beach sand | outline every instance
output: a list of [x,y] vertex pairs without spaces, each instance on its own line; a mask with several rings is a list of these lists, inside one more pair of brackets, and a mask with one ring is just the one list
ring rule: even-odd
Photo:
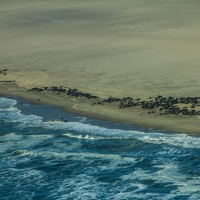
[[[82,99],[76,99],[77,103],[70,99],[52,94],[41,94],[19,89],[46,86],[65,86],[78,89],[83,92],[87,92],[102,98],[130,96],[134,98],[145,98],[161,95],[166,97],[171,96],[178,97],[199,96],[200,53],[200,16],[199,9],[200,1],[174,1],[154,0],[150,2],[146,0],[128,0],[124,1],[114,0],[91,1],[71,0],[67,1],[61,0],[56,1],[38,0],[33,2],[23,0],[13,1],[0,0],[0,70],[7,68],[7,75],[0,74],[0,80],[15,80],[16,85],[9,83],[0,83],[0,94],[20,96],[32,102],[58,106],[69,112],[92,117],[126,123],[131,123],[150,128],[171,130],[176,132],[197,133],[200,128],[200,121],[198,116],[159,116],[149,115],[141,109],[118,109],[115,105],[92,106],[90,101]],[[41,101],[37,102],[38,97]]]

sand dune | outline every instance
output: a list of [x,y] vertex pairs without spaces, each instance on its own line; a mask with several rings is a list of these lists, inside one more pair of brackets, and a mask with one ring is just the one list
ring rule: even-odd
[[[35,2],[21,0],[17,1],[0,1],[0,40],[1,46],[0,53],[1,67],[5,67],[13,70],[13,76],[17,76],[16,81],[21,86],[25,86],[26,83],[29,88],[32,84],[43,85],[48,85],[50,81],[53,83],[66,84],[76,86],[86,90],[99,91],[103,93],[111,93],[119,95],[123,95],[130,94],[138,96],[145,95],[149,96],[157,94],[176,95],[196,95],[200,83],[199,76],[200,24],[199,1],[168,1],[128,0],[123,2],[118,0],[94,1],[87,0],[67,1],[62,0],[56,1],[33,1]],[[40,77],[36,71],[42,71]],[[37,81],[33,80],[37,77]]]

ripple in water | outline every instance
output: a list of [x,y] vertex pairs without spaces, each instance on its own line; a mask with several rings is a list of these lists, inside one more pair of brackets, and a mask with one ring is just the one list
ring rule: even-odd
[[[1,126],[0,135],[0,199],[43,199],[134,199],[200,199],[200,138],[186,135],[160,133],[129,126],[129,130],[125,130],[123,125],[121,130],[118,124],[109,125],[105,123],[70,115],[70,123],[59,122],[59,118],[54,118],[52,113],[52,119],[44,120],[44,117],[50,112],[60,116],[62,111],[59,111],[55,108],[29,104],[27,102],[19,106],[18,102],[14,99],[0,98],[0,122]],[[41,113],[41,115],[32,114],[38,109]]]

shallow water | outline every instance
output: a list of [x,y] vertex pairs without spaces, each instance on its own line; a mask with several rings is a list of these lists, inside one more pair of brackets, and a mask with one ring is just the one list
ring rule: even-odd
[[[0,98],[0,192],[0,199],[110,199],[177,199],[200,199],[200,138],[192,136],[180,134],[174,134],[167,132],[156,132],[151,129],[145,129],[130,125],[126,125],[118,124],[80,117],[63,112],[58,108],[31,104],[18,98]],[[62,122],[61,118],[68,119],[68,123]]]

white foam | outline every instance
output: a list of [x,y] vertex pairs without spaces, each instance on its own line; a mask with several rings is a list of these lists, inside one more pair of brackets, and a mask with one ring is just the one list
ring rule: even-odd
[[12,106],[16,105],[17,101],[15,100],[4,98],[0,98],[0,107],[1,111],[3,109],[14,107]]
[[77,135],[69,134],[65,136],[81,139],[136,139],[141,140],[145,142],[156,144],[165,144],[182,147],[185,148],[200,148],[200,138],[189,136],[185,134],[173,134],[151,133],[146,133],[138,131],[127,131],[115,129],[108,129],[103,127],[93,126],[89,124],[84,124],[77,122],[71,122],[67,123],[59,122],[52,122],[54,123],[48,122],[44,124],[46,127],[51,126],[51,128],[56,129],[62,129],[71,131],[75,131],[79,133],[83,133],[85,135]]
[[14,133],[8,133],[10,134],[2,135],[0,137],[0,141],[17,141],[21,139],[23,137],[20,135],[18,135]]
[[150,136],[152,135],[150,134],[140,139],[146,142],[157,144],[167,144],[175,146],[177,146],[185,148],[200,148],[200,138],[189,136],[185,134],[177,134],[171,135],[173,134],[168,135],[166,134],[162,134],[159,136],[155,138]]
[[[61,130],[74,131],[79,133],[78,135],[70,133],[63,134],[64,136],[71,137],[79,139],[96,140],[103,139],[137,139],[148,143],[159,144],[165,144],[187,148],[200,148],[200,138],[198,138],[186,135],[177,134],[171,135],[173,134],[151,133],[147,133],[136,131],[129,131],[114,129],[108,129],[103,127],[93,126],[89,124],[84,124],[77,122],[69,122],[65,123],[65,122],[56,121],[42,122],[42,118],[34,115],[25,116],[18,112],[18,116],[13,116],[14,114],[9,115],[8,119],[12,120],[14,122],[19,122],[24,123],[24,127],[43,127],[46,129]],[[23,127],[23,124],[19,125]]]
[[110,129],[102,127],[90,125],[91,124],[83,124],[79,122],[68,122],[68,123],[57,121],[52,121],[54,122],[48,121],[50,122],[44,122],[45,129],[46,128],[50,128],[55,130],[59,129],[66,130],[70,130],[75,131],[79,133],[89,134],[91,136],[92,133],[92,136],[98,136],[106,138],[116,138],[114,139],[120,138],[118,139],[125,138],[133,138],[140,134],[144,134],[143,132],[135,131],[127,131],[116,129]]
[[68,137],[80,139],[91,140],[96,140],[105,139],[102,137],[94,137],[86,135],[87,136],[78,135],[74,135],[70,133],[65,133],[67,134],[61,134]]
[[[9,149],[13,149],[14,147],[17,151],[19,150],[23,147],[24,149],[29,148],[46,140],[50,139],[54,137],[54,135],[31,135],[25,136],[13,133],[9,133],[11,134],[1,135],[0,137],[0,141],[3,142],[0,146],[0,152],[2,152],[2,153],[8,150]],[[31,153],[27,152],[28,154],[27,155]],[[24,152],[24,156],[25,154],[26,152]]]
[[38,123],[42,122],[42,117],[41,117],[34,115],[26,115],[22,114],[20,110],[14,107],[11,107],[15,105],[16,101],[12,101],[12,102],[9,103],[11,104],[7,104],[7,106],[5,108],[1,109],[0,114],[0,118],[1,120],[5,120],[11,122],[30,123]]
[[27,156],[32,156],[33,154],[33,152],[30,152],[27,150],[18,149],[20,150],[16,150],[11,153],[14,155]]
[[111,163],[112,167],[116,167],[119,164],[127,163],[127,162],[131,163],[135,162],[135,158],[123,157],[119,155],[111,154],[103,154],[93,153],[83,152],[79,153],[69,152],[61,152],[49,151],[39,152],[38,150],[37,154],[45,158],[51,158],[53,157],[57,158],[61,158],[66,159],[64,158],[70,157],[70,159],[77,160],[84,160],[92,158],[98,158],[106,160],[109,160]]
[[17,126],[26,127],[42,127],[46,129],[61,130],[65,130],[71,132],[78,132],[78,135],[70,133],[66,133],[68,137],[73,137],[79,139],[95,140],[100,139],[136,139],[140,140],[144,142],[156,144],[165,144],[187,148],[200,148],[200,138],[188,136],[189,135],[173,134],[152,133],[152,130],[150,133],[146,133],[139,131],[133,131],[114,129],[110,129],[102,127],[90,125],[91,124],[85,124],[78,122],[67,122],[55,121],[43,122],[42,117],[34,115],[23,115],[19,109],[12,107],[16,104],[16,100],[11,100],[4,98],[0,98],[1,106],[4,110],[0,112],[0,119],[6,120],[12,122],[17,122],[21,123]]
[[[114,187],[109,188],[109,183],[106,183],[98,181],[95,177],[83,174],[84,175],[78,175],[73,178],[74,179],[64,180],[63,182],[54,194],[53,194],[49,197],[57,196],[58,193],[62,194],[62,196],[58,199],[66,199],[70,198],[79,200],[84,199],[114,199],[130,199],[135,193],[143,191],[143,190],[147,187],[142,184],[134,183],[129,183],[121,185],[117,185],[115,186],[111,183]],[[132,187],[134,187],[133,191],[127,192],[125,190]],[[142,193],[143,195],[141,196],[145,197],[146,195]]]

